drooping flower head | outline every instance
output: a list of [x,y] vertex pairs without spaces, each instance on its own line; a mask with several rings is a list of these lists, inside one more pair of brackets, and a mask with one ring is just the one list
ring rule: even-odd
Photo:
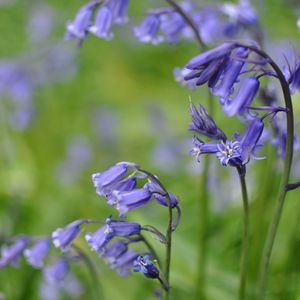
[[46,238],[39,240],[35,243],[33,247],[24,251],[24,255],[29,263],[31,265],[36,268],[42,268],[44,265],[44,260],[48,254],[51,246],[51,239],[49,238]]
[[55,230],[52,234],[52,239],[55,246],[55,247],[59,248],[64,252],[66,252],[70,250],[70,245],[73,241],[78,235],[80,231],[80,226],[85,223],[86,223],[86,220],[78,220],[71,223],[64,228],[59,228]]
[[150,256],[148,255],[144,255],[146,256],[138,256],[136,260],[134,261],[133,265],[134,269],[133,267],[134,272],[142,272],[146,277],[154,279],[157,278],[159,278],[159,271],[157,268],[150,259]]
[[57,284],[61,282],[66,276],[69,271],[69,264],[68,260],[64,257],[62,257],[58,259],[53,264],[44,268],[43,272],[44,276],[49,283],[52,284]]

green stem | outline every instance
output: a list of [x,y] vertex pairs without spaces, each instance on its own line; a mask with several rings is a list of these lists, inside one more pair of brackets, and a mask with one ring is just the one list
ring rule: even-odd
[[97,300],[104,299],[98,279],[98,275],[95,267],[93,263],[90,259],[85,253],[79,246],[73,244],[72,246],[76,251],[80,257],[86,265],[90,275],[92,283],[92,288],[94,296],[94,299]]
[[167,190],[164,186],[158,179],[157,177],[147,171],[140,169],[138,170],[142,173],[143,173],[148,176],[149,179],[157,183],[163,191],[164,195],[167,199],[168,203],[168,212],[169,216],[167,228],[166,233],[166,249],[165,262],[166,260],[165,266],[164,275],[168,288],[165,292],[165,296],[164,298],[165,300],[169,300],[170,298],[170,272],[171,260],[172,240],[173,224],[172,203],[169,194]]
[[161,268],[161,263],[159,258],[155,250],[152,246],[150,242],[141,234],[140,235],[140,236],[142,240],[146,246],[149,250],[154,259],[156,259],[159,267]]
[[241,46],[246,47],[255,52],[259,55],[267,59],[269,63],[275,71],[280,82],[284,97],[285,105],[287,109],[286,116],[286,126],[287,130],[286,143],[286,157],[284,163],[284,167],[279,188],[276,205],[273,216],[271,224],[268,231],[267,238],[263,254],[263,257],[261,267],[259,289],[259,299],[262,300],[265,298],[265,295],[267,283],[267,277],[269,269],[271,255],[276,235],[281,217],[283,209],[285,198],[287,192],[286,188],[288,184],[293,156],[294,123],[293,108],[289,85],[286,80],[281,70],[275,62],[263,51],[251,46],[240,44]]
[[247,189],[245,178],[246,171],[245,166],[241,166],[243,167],[238,167],[237,170],[239,175],[242,194],[243,204],[243,210],[244,214],[243,218],[244,222],[243,234],[242,251],[240,265],[240,277],[239,296],[239,300],[245,300],[246,290],[247,275],[248,265],[249,239],[249,209]]

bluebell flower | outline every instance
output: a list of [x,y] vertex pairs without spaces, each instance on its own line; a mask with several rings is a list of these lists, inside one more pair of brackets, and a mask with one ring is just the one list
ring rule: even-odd
[[16,238],[14,243],[10,246],[9,247],[5,246],[2,247],[1,252],[2,255],[0,261],[0,269],[1,269],[9,265],[12,265],[17,267],[19,263],[19,260],[22,254],[31,238],[27,236],[23,236]]
[[218,150],[219,150],[216,154],[217,158],[219,159],[221,164],[224,166],[231,165],[229,166],[237,167],[242,165],[244,161],[243,153],[241,144],[239,141],[235,141],[227,140],[228,141],[224,142],[223,141],[218,144]]
[[80,226],[88,221],[84,220],[78,220],[69,224],[64,228],[59,228],[55,230],[52,234],[52,239],[55,246],[55,247],[59,248],[64,252],[69,251],[70,249],[70,245],[80,232]]
[[142,24],[134,28],[134,33],[135,35],[139,40],[140,41],[144,43],[152,43],[152,44],[156,45],[162,42],[163,38],[159,33],[161,23],[160,16],[159,14],[151,13],[150,13],[143,22]]
[[225,140],[227,139],[225,133],[219,128],[218,127],[214,121],[207,112],[203,106],[200,103],[198,111],[196,108],[191,102],[190,105],[189,110],[192,118],[192,122],[189,126],[189,130],[192,131],[199,133],[211,138],[218,140]]
[[123,24],[127,22],[128,21],[127,12],[129,1],[127,0],[111,0],[106,4],[112,9],[113,15],[113,22],[117,24]]
[[294,94],[297,89],[299,93],[300,91],[300,59],[295,59],[294,57],[295,62],[291,65],[293,66],[288,65],[287,67],[285,66],[284,65],[283,71],[286,79],[289,84],[291,94]]
[[33,247],[24,251],[24,255],[29,263],[31,265],[36,268],[42,268],[44,264],[44,260],[48,254],[51,246],[51,240],[50,238],[46,238],[44,239],[38,240]]
[[108,204],[114,207],[119,211],[120,215],[123,215],[129,211],[134,210],[143,206],[148,203],[151,199],[152,198],[152,194],[148,189],[142,188],[141,189],[137,189],[130,191],[113,191],[108,197],[108,199],[107,204]]
[[258,144],[264,128],[263,117],[261,118],[253,117],[253,119],[246,128],[241,136],[237,134],[234,135],[234,140],[230,140],[226,138],[220,142],[214,141],[209,142],[205,142],[194,136],[193,141],[194,146],[191,153],[196,156],[198,162],[200,155],[205,154],[215,154],[220,161],[222,165],[227,166],[227,165],[237,167],[241,166],[249,162],[250,154],[255,158],[255,149],[259,146]]
[[90,26],[88,30],[92,33],[98,37],[108,40],[112,39],[114,34],[110,32],[111,27],[113,22],[113,14],[112,10],[108,6],[104,5],[98,10],[96,17],[95,23],[91,26]]
[[[117,183],[119,188],[124,189],[119,185],[123,185],[120,182],[123,178],[129,169],[136,169],[137,167],[135,164],[126,162],[121,162],[101,173],[96,173],[92,175],[92,179],[98,195],[103,196],[105,196],[109,194],[114,190],[115,190],[115,186]],[[124,186],[125,185],[133,186],[134,184],[132,178],[129,182],[125,181],[126,182],[123,181]]]
[[103,256],[109,264],[114,264],[117,258],[124,254],[128,249],[128,242],[123,240],[118,240],[114,242],[107,245],[107,246],[103,248],[102,252],[100,253],[99,254]]
[[134,272],[142,272],[146,277],[154,279],[157,278],[159,278],[159,271],[157,268],[150,259],[149,255],[144,255],[146,256],[138,256],[136,260],[133,263],[133,268]]
[[226,115],[230,117],[236,114],[240,117],[247,112],[248,108],[251,104],[258,91],[260,84],[259,80],[255,77],[248,77],[243,80],[239,89],[234,99],[229,99],[223,103],[223,110]]
[[56,284],[60,283],[66,276],[69,271],[69,263],[67,259],[63,257],[61,257],[53,264],[44,268],[43,272],[44,276],[49,283]]
[[116,259],[111,265],[110,263],[111,268],[116,269],[119,275],[121,276],[125,276],[129,275],[133,265],[133,263],[139,255],[135,250],[130,249],[124,253],[117,258]]
[[94,233],[88,233],[84,236],[86,240],[93,250],[99,253],[105,253],[104,247],[110,242],[112,238],[116,236],[121,237],[126,237],[139,234],[141,230],[141,225],[137,223],[128,222],[120,221],[114,221],[109,218],[106,221],[106,225],[102,227]]
[[186,67],[193,70],[195,69],[199,69],[207,67],[207,66],[210,62],[218,60],[222,60],[225,58],[227,58],[230,53],[236,46],[237,45],[233,42],[226,42],[217,47],[210,50],[204,52],[190,60]]
[[91,25],[91,19],[93,15],[94,9],[100,4],[100,0],[94,0],[89,3],[81,7],[75,18],[73,22],[68,21],[67,26],[67,32],[65,37],[68,39],[71,38],[75,38],[79,40],[79,42],[82,42],[87,37],[89,28]]
[[246,59],[249,53],[249,50],[244,48],[237,48],[236,50],[232,52],[233,59],[231,58],[228,59],[224,68],[224,70],[220,81],[221,81],[219,85],[214,87],[212,90],[213,94],[220,97],[222,99],[227,99],[231,94],[233,90],[234,85],[237,81],[241,71],[245,64],[244,59]]

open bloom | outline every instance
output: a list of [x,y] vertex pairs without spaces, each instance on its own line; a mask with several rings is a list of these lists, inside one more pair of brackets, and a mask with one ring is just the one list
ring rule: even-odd
[[143,256],[138,256],[136,260],[135,260],[133,264],[134,268],[134,272],[138,272],[141,271],[146,277],[154,279],[159,277],[159,271],[157,268],[150,259],[151,258],[147,255]]

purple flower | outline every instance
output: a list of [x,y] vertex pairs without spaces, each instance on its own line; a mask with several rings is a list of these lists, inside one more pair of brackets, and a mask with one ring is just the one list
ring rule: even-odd
[[11,264],[15,266],[18,266],[20,258],[27,245],[27,244],[30,240],[30,237],[29,237],[24,236],[17,238],[15,242],[9,247],[5,246],[2,247],[2,256],[0,260],[0,270],[5,267]]
[[93,13],[94,9],[98,6],[100,2],[99,0],[94,0],[96,1],[92,1],[86,5],[82,6],[76,16],[73,22],[68,22],[67,25],[67,30],[66,37],[67,39],[71,38],[75,38],[79,40],[79,42],[87,38],[88,30],[91,24],[91,20]]
[[136,260],[133,263],[133,268],[134,272],[138,272],[141,271],[146,277],[154,279],[157,278],[159,278],[159,271],[157,268],[150,259],[151,258],[147,255],[145,256],[138,256]]
[[42,239],[37,242],[31,249],[27,249],[24,251],[24,255],[29,263],[31,265],[36,268],[42,268],[44,264],[44,260],[45,258],[48,254],[50,249],[51,243],[50,237],[45,239]]
[[202,53],[199,55],[190,60],[186,67],[193,70],[196,69],[200,69],[205,67],[211,62],[217,60],[221,60],[228,56],[235,46],[235,43],[231,42],[227,42],[215,48]]
[[241,85],[234,99],[225,101],[223,105],[223,110],[226,115],[230,117],[236,114],[240,117],[246,112],[248,108],[251,104],[255,97],[259,88],[260,84],[259,80],[255,77],[248,77],[243,80]]
[[296,59],[292,66],[287,66],[289,67],[284,66],[283,70],[285,77],[288,82],[290,86],[290,90],[291,94],[294,94],[297,89],[299,93],[300,91],[300,59]]
[[192,149],[190,153],[196,156],[196,159],[199,163],[199,158],[201,154],[214,154],[218,152],[219,150],[218,146],[219,142],[214,141],[210,142],[206,142],[206,143],[200,140],[195,136],[193,136],[193,143],[194,147]]
[[94,251],[101,253],[105,253],[104,247],[112,238],[116,236],[121,237],[127,237],[133,235],[139,234],[141,230],[140,224],[136,223],[120,221],[114,221],[109,218],[106,221],[106,225],[102,227],[94,233],[88,233],[85,235],[85,239]]
[[69,270],[69,263],[67,259],[62,257],[61,257],[52,265],[51,266],[47,266],[43,271],[44,276],[49,283],[52,284],[57,284],[61,282],[66,276]]
[[[122,162],[121,162],[110,168],[109,169],[101,173],[96,173],[92,175],[92,179],[98,195],[103,196],[110,194],[115,188],[115,185],[118,184],[118,186],[117,187],[121,185],[120,180],[124,177],[127,172],[129,168],[136,169],[137,167],[134,163]],[[131,182],[125,182],[125,184],[123,180],[123,184],[126,185],[132,186],[133,184],[132,179]]]
[[90,27],[88,31],[99,37],[108,40],[112,39],[113,35],[110,31],[112,25],[113,19],[113,13],[111,9],[107,6],[103,6],[98,10],[97,14],[95,24]]
[[130,271],[133,265],[133,263],[135,260],[139,255],[135,250],[132,250],[130,249],[117,258],[111,265],[111,268],[117,269],[119,275],[122,276],[126,276],[130,274]]
[[108,4],[111,8],[113,13],[113,22],[117,24],[123,24],[127,22],[128,21],[127,12],[129,0],[110,0]]
[[143,22],[142,24],[134,28],[134,33],[135,35],[141,42],[146,43],[151,43],[155,45],[160,43],[163,41],[163,37],[158,35],[161,23],[160,16],[159,14],[152,13],[154,14],[149,14]]
[[218,150],[219,150],[216,154],[217,157],[222,165],[225,166],[229,165],[235,167],[241,166],[243,163],[243,158],[242,154],[243,154],[241,143],[238,141],[233,141],[227,140],[226,142],[222,142],[218,144]]
[[189,126],[189,130],[197,132],[211,138],[218,140],[227,140],[226,136],[222,130],[218,128],[216,124],[212,118],[209,115],[203,106],[200,103],[198,111],[196,108],[191,102],[189,107],[191,118],[192,116],[192,122]]
[[237,48],[236,50],[232,52],[233,59],[228,59],[222,75],[221,81],[219,85],[214,87],[212,90],[213,94],[220,97],[220,98],[227,99],[232,92],[233,90],[233,86],[237,81],[241,71],[245,63],[244,61],[236,60],[234,59],[246,59],[250,51],[244,48]]
[[143,188],[141,189],[134,189],[136,190],[121,192],[123,191],[114,191],[108,196],[108,200],[107,203],[112,206],[116,208],[120,213],[120,215],[124,215],[126,213],[131,210],[133,210],[145,205],[147,203],[151,200],[152,194],[148,189]]
[[52,239],[55,246],[55,247],[59,248],[64,252],[66,252],[70,250],[70,245],[73,241],[78,235],[80,231],[80,225],[81,225],[87,222],[86,220],[78,220],[71,223],[64,228],[59,228],[55,230],[52,234]]
[[111,265],[116,263],[116,260],[128,250],[128,242],[126,242],[122,240],[119,240],[115,242],[108,245],[109,246],[104,248],[102,253],[100,253],[101,255],[105,257],[106,261]]

